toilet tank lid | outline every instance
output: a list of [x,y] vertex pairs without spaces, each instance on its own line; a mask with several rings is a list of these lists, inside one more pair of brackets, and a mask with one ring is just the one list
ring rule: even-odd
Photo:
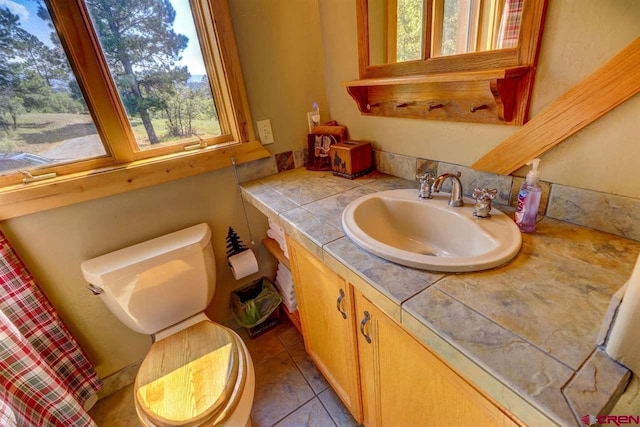
[[133,275],[153,267],[180,253],[180,256],[186,255],[192,252],[203,250],[209,242],[211,237],[210,227],[205,223],[197,225],[130,246],[86,261],[81,264],[81,268],[84,278],[90,283],[99,287],[122,278]]

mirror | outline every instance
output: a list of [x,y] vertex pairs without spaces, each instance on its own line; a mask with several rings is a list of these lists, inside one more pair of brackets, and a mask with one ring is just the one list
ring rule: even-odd
[[430,58],[517,47],[524,0],[369,0],[367,17],[369,34],[369,65],[380,65],[412,61],[424,60]]
[[547,4],[548,0],[356,0],[359,79],[342,83],[363,115],[514,125],[523,125],[527,120]]

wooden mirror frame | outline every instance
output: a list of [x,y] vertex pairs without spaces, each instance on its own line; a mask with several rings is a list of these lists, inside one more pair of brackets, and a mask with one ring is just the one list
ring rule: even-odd
[[[415,118],[515,125],[526,123],[547,4],[547,0],[525,0],[523,8],[518,47],[446,56],[427,58],[423,60],[377,65],[369,65],[369,45],[368,0],[356,0],[359,67],[360,80],[343,83],[363,114]],[[448,105],[445,99],[447,93],[453,93],[459,90]],[[416,106],[428,106],[429,114],[417,110]],[[465,100],[464,91],[476,93]],[[452,106],[446,113],[440,104]],[[486,96],[488,90],[493,96],[493,101]],[[431,7],[432,0],[426,0],[427,7]],[[479,110],[486,110],[481,114],[472,114]],[[412,98],[409,93],[421,92]]]

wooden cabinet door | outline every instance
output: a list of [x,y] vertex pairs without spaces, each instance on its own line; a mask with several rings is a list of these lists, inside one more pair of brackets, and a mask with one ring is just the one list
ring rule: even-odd
[[362,409],[361,405],[353,294],[352,287],[301,246],[289,238],[288,244],[295,290],[297,297],[306,351],[354,417],[358,422],[362,422]]
[[393,321],[358,293],[356,297],[356,304],[360,330],[358,335],[364,423],[368,427],[417,426],[421,427],[436,426],[498,426],[503,427],[516,425],[505,414]]

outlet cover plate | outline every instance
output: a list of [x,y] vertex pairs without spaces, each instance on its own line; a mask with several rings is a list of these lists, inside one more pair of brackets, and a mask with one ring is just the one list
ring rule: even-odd
[[257,126],[260,140],[263,145],[271,144],[275,142],[274,139],[270,119],[264,119],[266,120],[257,121]]
[[313,112],[307,112],[307,119],[309,131],[309,133],[311,133],[314,127],[320,125],[320,116],[319,112],[315,111],[311,111]]

